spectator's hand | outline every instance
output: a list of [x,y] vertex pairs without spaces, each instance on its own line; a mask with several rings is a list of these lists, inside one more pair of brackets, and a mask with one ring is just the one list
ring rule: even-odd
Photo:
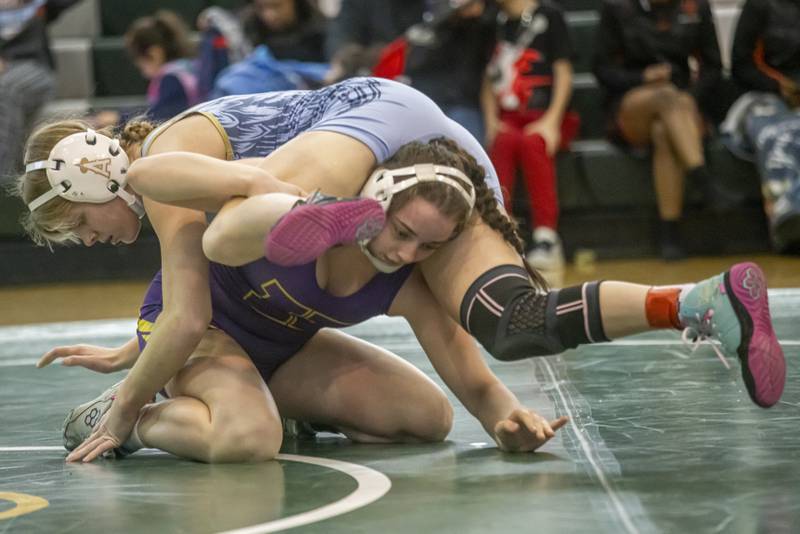
[[800,107],[800,85],[789,79],[783,78],[779,81],[780,85],[781,94],[784,99],[791,108],[795,108]]
[[541,136],[545,142],[547,155],[553,157],[556,153],[560,145],[561,139],[560,125],[553,120],[548,118],[543,118],[524,127],[524,135],[529,136],[537,134]]
[[494,118],[493,120],[486,121],[485,128],[485,145],[487,148],[491,148],[498,134],[507,130],[508,126],[498,118]]
[[564,416],[549,422],[540,415],[529,409],[516,409],[507,418],[497,423],[494,429],[494,439],[501,450],[508,452],[530,452],[536,450],[555,436],[555,432],[568,422],[568,417]]
[[485,4],[483,0],[460,0],[460,7],[458,7],[458,16],[465,19],[478,19],[483,13],[485,8]]
[[672,66],[668,63],[661,63],[657,64],[651,65],[644,69],[643,76],[644,82],[647,84],[668,82],[671,80]]
[[[126,354],[122,347],[116,348],[111,348],[89,345],[58,346],[42,356],[35,366],[39,369],[47,366],[57,359],[61,359],[62,366],[79,366],[100,373],[112,373],[131,366],[139,354]],[[129,360],[133,355],[133,361]]]

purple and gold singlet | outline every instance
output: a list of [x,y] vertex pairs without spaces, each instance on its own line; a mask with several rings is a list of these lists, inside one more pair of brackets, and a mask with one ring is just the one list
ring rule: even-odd
[[[352,295],[345,297],[332,296],[318,286],[316,276],[316,262],[294,267],[281,267],[262,259],[240,267],[229,267],[214,263],[210,264],[210,281],[213,313],[212,325],[227,333],[244,348],[266,381],[278,366],[292,356],[322,327],[339,328],[352,325],[387,312],[394,298],[412,271],[412,265],[390,274],[378,273],[362,288]],[[156,319],[162,309],[161,273],[159,272],[150,284],[141,308],[137,331],[140,349],[144,349]]]

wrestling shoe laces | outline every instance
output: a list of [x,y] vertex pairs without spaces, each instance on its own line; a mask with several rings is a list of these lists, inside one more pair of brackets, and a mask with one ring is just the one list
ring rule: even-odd
[[714,309],[709,309],[701,318],[699,314],[695,314],[696,323],[683,329],[681,339],[685,346],[690,347],[690,354],[694,354],[702,344],[707,344],[711,346],[718,358],[729,371],[731,368],[724,355],[713,340],[714,336],[719,336],[713,319],[714,315]]

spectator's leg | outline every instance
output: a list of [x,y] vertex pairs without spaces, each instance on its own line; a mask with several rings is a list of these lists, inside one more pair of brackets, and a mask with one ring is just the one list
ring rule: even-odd
[[525,135],[522,142],[521,158],[532,214],[533,248],[526,257],[534,268],[544,271],[557,271],[563,268],[564,262],[563,247],[556,231],[558,219],[558,203],[554,159],[547,154],[546,143],[539,134]]
[[524,136],[522,143],[521,160],[529,196],[530,203],[533,213],[533,228],[544,226],[556,230],[558,220],[558,204],[554,160],[546,153],[546,143],[540,135],[535,134],[530,136]]
[[707,175],[702,147],[701,122],[694,101],[689,95],[678,90],[672,85],[641,86],[628,92],[621,103],[618,121],[623,134],[632,144],[640,146],[652,143],[654,148],[654,178],[661,223],[661,254],[666,259],[679,259],[685,255],[680,243],[677,225],[682,212],[685,168],[695,181],[706,186],[709,182]]
[[657,120],[652,123],[653,159],[653,176],[659,215],[661,221],[660,238],[661,255],[665,259],[678,259],[685,256],[679,234],[678,222],[682,214],[684,183],[684,172],[678,157],[675,153],[666,128],[662,122]]
[[11,62],[0,76],[0,179],[16,173],[19,169],[24,142],[32,125],[32,121],[45,102],[51,98],[55,87],[54,77],[50,69],[36,62]]
[[516,177],[516,169],[520,151],[522,136],[521,131],[509,122],[503,121],[504,126],[497,134],[490,150],[490,158],[497,172],[507,211],[512,213],[512,201]]

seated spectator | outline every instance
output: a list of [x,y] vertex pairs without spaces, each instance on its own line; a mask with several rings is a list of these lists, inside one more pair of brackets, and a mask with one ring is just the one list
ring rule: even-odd
[[732,56],[732,71],[734,79],[746,92],[731,108],[721,130],[725,144],[737,155],[755,161],[761,178],[765,211],[770,222],[770,231],[774,248],[780,252],[800,252],[800,30],[800,4],[793,0],[747,0],[742,9],[735,32]]
[[[607,107],[610,111],[609,132],[612,139],[626,146],[638,148],[653,147],[653,174],[660,221],[660,248],[662,257],[668,261],[683,258],[685,253],[679,231],[679,221],[683,212],[684,183],[686,178],[710,191],[713,185],[705,165],[703,149],[704,121],[697,105],[717,83],[720,77],[721,61],[712,14],[707,0],[604,0],[598,31],[593,71],[607,93]],[[689,61],[694,56],[700,71],[693,73]]]
[[484,140],[484,129],[480,95],[486,65],[494,45],[494,31],[493,16],[484,16],[485,1],[481,0],[444,0],[369,2],[357,0],[344,0],[338,15],[331,24],[328,39],[328,51],[333,65],[329,81],[336,81],[354,70],[352,64],[355,58],[360,68],[366,60],[374,61],[371,74],[398,80],[417,88],[437,103],[449,117],[462,125],[479,140]]
[[169,11],[161,10],[152,15],[135,20],[125,34],[126,47],[134,62],[144,77],[150,80],[147,96],[148,104],[148,117],[156,121],[170,118],[200,101],[197,79],[191,59],[194,52],[189,37],[188,28],[178,15]]
[[566,24],[560,8],[546,0],[499,0],[502,10],[497,20],[499,41],[488,70],[490,83],[485,86],[485,100],[487,136],[491,159],[497,171],[506,199],[506,206],[511,206],[518,166],[522,169],[532,214],[533,246],[527,255],[528,261],[538,270],[549,271],[563,269],[564,259],[563,249],[557,233],[558,205],[554,157],[559,148],[566,148],[577,132],[579,121],[577,115],[567,111],[572,89],[572,49]]
[[406,34],[407,48],[402,73],[402,79],[431,98],[449,117],[463,126],[477,139],[483,143],[485,139],[484,113],[481,102],[481,91],[485,75],[485,70],[495,45],[495,10],[486,10],[484,0],[440,0],[429,3],[429,11],[423,17],[427,23],[414,25]]
[[53,98],[56,85],[54,66],[46,26],[53,21],[66,9],[79,0],[20,0],[13,2],[0,2],[0,183],[20,170],[24,140],[28,135],[37,115],[47,101]]
[[313,0],[251,0],[242,15],[244,32],[253,47],[266,44],[275,60],[293,60],[311,62],[325,62],[326,19],[318,10]]

